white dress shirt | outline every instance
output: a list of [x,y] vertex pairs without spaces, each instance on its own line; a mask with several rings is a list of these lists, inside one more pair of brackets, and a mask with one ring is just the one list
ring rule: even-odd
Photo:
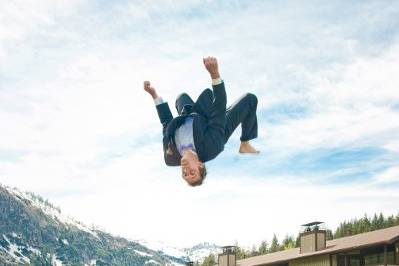
[[[193,117],[189,116],[185,119],[185,121],[175,132],[175,139],[176,147],[181,156],[182,154],[183,156],[183,151],[187,149],[194,151],[192,152],[196,152],[195,143],[194,145],[193,124]],[[155,105],[158,105],[164,103],[163,99],[161,97],[157,97],[154,101]],[[212,79],[212,85],[217,85],[221,83],[222,83],[222,78],[217,78],[219,79]]]

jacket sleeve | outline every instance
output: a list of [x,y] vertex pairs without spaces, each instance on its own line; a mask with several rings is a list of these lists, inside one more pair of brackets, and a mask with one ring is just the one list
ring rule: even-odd
[[173,116],[171,112],[167,102],[164,102],[164,103],[157,105],[156,106],[157,112],[161,123],[163,128],[163,136],[165,136],[166,130],[168,124],[173,118]]
[[179,153],[175,147],[173,145],[171,148],[172,154],[168,154],[166,151],[168,147],[166,143],[164,141],[164,160],[166,165],[169,166],[177,166],[181,165],[181,157]]
[[167,151],[169,147],[169,141],[167,138],[166,133],[166,129],[169,123],[173,118],[173,116],[171,112],[167,102],[162,103],[156,106],[156,107],[159,118],[163,128],[163,146],[164,160],[167,166],[176,166],[180,165],[180,161],[181,157],[180,155],[174,146],[171,147],[172,154],[168,154]]
[[208,124],[208,130],[210,130],[223,136],[224,136],[226,119],[226,101],[227,103],[224,81],[223,82],[217,85],[213,85],[213,91],[214,99],[212,105],[211,104],[210,116]]

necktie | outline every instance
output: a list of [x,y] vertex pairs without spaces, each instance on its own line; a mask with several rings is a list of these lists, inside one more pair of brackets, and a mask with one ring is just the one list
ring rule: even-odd
[[193,144],[189,143],[191,144],[183,145],[185,144],[181,145],[180,144],[179,150],[181,153],[185,150],[188,149],[193,150],[194,148]]

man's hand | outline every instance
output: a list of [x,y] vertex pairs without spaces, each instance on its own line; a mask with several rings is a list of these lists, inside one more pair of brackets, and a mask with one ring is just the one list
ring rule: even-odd
[[156,99],[158,96],[155,89],[152,87],[151,86],[150,82],[148,81],[144,81],[144,90],[151,95],[153,99]]
[[206,68],[210,74],[212,79],[215,79],[220,78],[220,74],[219,73],[217,59],[214,57],[206,57],[208,58],[203,58],[203,62]]

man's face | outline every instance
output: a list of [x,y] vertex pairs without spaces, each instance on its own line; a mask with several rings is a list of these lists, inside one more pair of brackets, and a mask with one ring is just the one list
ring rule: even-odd
[[196,156],[193,156],[189,155],[191,156],[186,156],[182,157],[181,161],[182,175],[183,179],[184,179],[190,184],[196,183],[197,182],[201,179],[200,172],[200,168],[203,167],[202,161],[201,163]]

